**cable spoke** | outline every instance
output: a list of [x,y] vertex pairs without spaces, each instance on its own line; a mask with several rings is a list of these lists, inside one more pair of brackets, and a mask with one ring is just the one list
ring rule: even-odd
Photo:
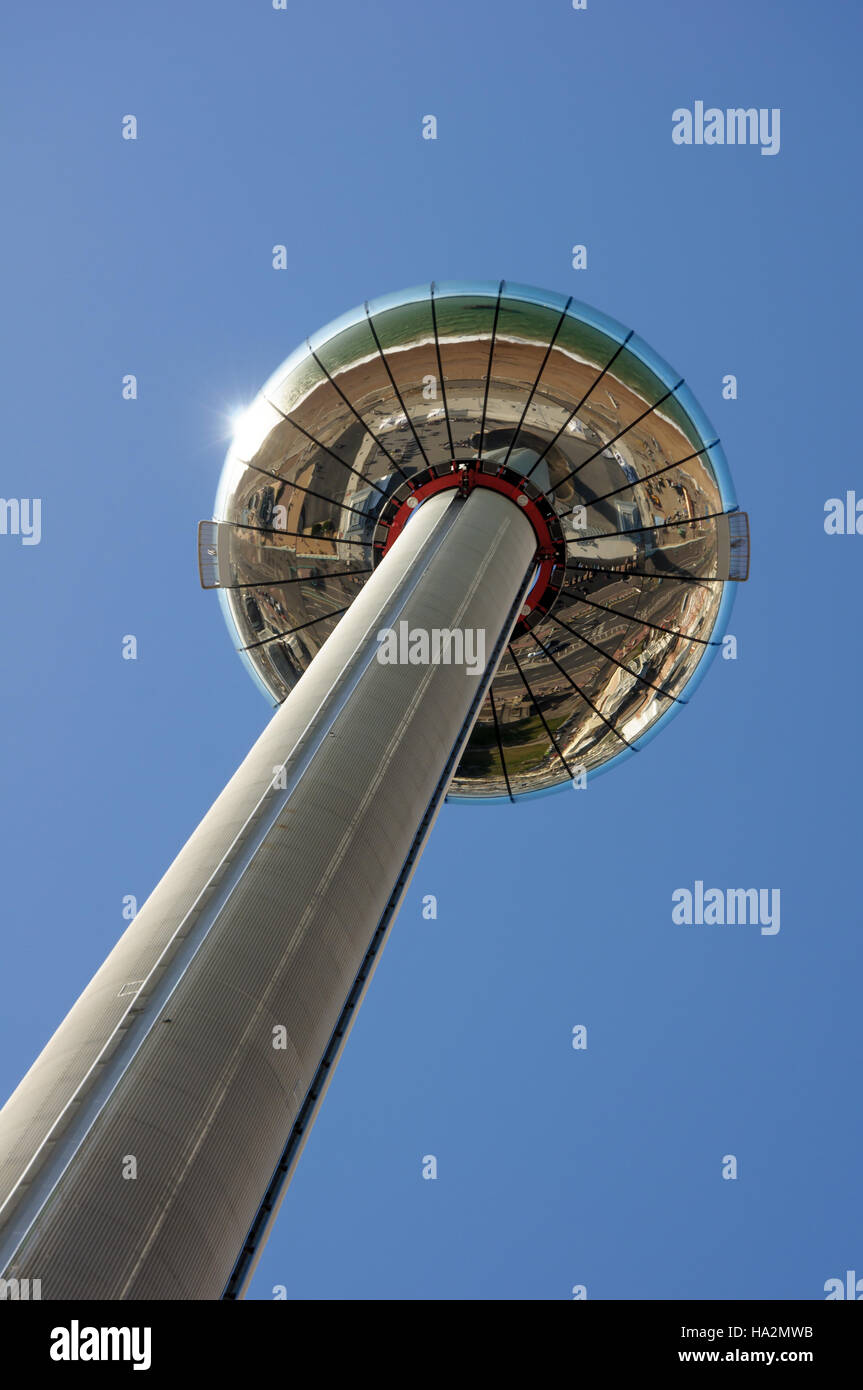
[[544,458],[557,441],[585,403],[611,366],[633,336],[634,330],[630,330],[627,334],[614,353],[595,379],[588,390],[535,461],[530,470],[525,476],[529,479],[535,469]]

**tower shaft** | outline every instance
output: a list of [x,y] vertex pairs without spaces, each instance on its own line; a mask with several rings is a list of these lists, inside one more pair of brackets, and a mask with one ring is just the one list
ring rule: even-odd
[[[528,587],[537,538],[517,506],[492,490],[476,488],[465,500],[449,491],[428,499],[409,522],[0,1113],[0,1275],[41,1280],[43,1298],[180,1299],[238,1297],[246,1285],[448,784]],[[379,634],[385,628],[401,635],[437,630],[483,634],[485,664],[479,674],[444,660],[381,664]]]

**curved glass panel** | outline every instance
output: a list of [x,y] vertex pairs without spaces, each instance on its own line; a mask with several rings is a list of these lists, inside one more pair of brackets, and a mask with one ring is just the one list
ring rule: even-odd
[[596,773],[638,752],[688,700],[710,665],[730,611],[744,532],[727,521],[737,502],[723,451],[706,416],[677,372],[625,326],[572,298],[512,282],[452,281],[386,294],[353,309],[311,336],[272,374],[238,426],[218,488],[212,554],[223,610],[241,656],[260,687],[277,703],[284,699],[349,606],[380,558],[380,526],[418,482],[450,472],[454,459],[489,475],[526,478],[554,524],[553,580],[536,580],[542,599],[518,622],[451,785],[450,798],[500,800],[542,794]]

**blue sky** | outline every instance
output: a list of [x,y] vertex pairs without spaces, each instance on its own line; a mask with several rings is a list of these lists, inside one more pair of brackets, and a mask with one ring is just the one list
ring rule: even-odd
[[[267,721],[269,710],[231,650],[216,598],[198,588],[194,527],[210,513],[233,414],[307,334],[363,299],[430,279],[505,278],[572,294],[631,326],[683,374],[720,433],[752,532],[752,573],[731,614],[739,658],[714,663],[691,705],[646,749],[588,788],[516,806],[444,807],[252,1285],[251,1297],[348,1298],[566,1299],[582,1283],[591,1298],[812,1298],[863,1261],[858,1104],[860,958],[859,790],[860,584],[863,538],[824,534],[824,502],[863,485],[856,431],[860,216],[856,140],[860,19],[848,4],[593,1],[580,13],[563,1],[297,6],[275,13],[266,0],[178,7],[162,2],[133,7],[18,4],[6,11],[3,64],[4,496],[43,498],[42,543],[0,535],[2,683],[0,1090],[9,1093],[122,930],[122,895],[145,897]],[[670,894],[694,883],[781,889],[782,930],[675,926]],[[781,149],[674,146],[671,111],[695,103],[781,109]],[[139,400],[121,400],[121,376],[138,375]],[[124,114],[138,116],[138,141],[119,138]],[[125,633],[138,636],[139,660],[120,659]],[[739,399],[721,400],[724,374],[738,375]],[[422,1155],[438,1157],[438,1181],[421,1179]],[[587,270],[571,269],[572,244],[588,246]],[[422,920],[424,893],[438,895],[438,920]],[[273,244],[287,245],[288,270],[271,269]],[[571,1049],[573,1025],[588,1026],[587,1051]],[[437,115],[438,140],[421,139],[423,115]],[[721,1179],[723,1155],[738,1157],[738,1180]]]

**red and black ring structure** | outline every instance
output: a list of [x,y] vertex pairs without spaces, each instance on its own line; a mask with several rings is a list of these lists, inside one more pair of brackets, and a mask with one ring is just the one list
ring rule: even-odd
[[379,563],[421,504],[433,495],[452,489],[465,498],[476,488],[487,488],[507,497],[520,508],[533,527],[537,542],[536,556],[537,572],[517,623],[517,631],[529,631],[536,621],[550,612],[563,585],[566,571],[566,542],[558,515],[544,493],[523,476],[502,466],[476,459],[432,467],[400,485],[383,505],[377,517],[373,543],[375,566]]

